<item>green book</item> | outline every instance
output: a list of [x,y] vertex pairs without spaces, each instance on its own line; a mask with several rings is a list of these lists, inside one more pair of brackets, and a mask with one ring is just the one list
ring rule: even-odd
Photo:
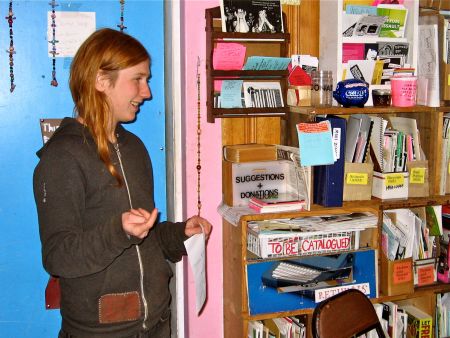
[[434,206],[427,206],[425,207],[426,215],[426,224],[430,231],[429,235],[432,236],[439,236],[443,235],[442,220],[442,205],[438,205]]

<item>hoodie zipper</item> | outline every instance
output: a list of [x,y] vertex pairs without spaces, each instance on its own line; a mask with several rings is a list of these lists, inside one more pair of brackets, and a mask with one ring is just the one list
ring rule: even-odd
[[[138,258],[139,265],[140,271],[140,284],[143,306],[144,304],[144,315],[143,328],[146,329],[146,321],[148,317],[148,307],[144,292],[144,270],[143,266],[142,259],[139,247],[136,244],[135,246]],[[130,208],[133,209],[131,198],[131,196],[126,176],[123,165],[118,143],[115,143],[114,146],[119,162],[127,192],[129,201]]]

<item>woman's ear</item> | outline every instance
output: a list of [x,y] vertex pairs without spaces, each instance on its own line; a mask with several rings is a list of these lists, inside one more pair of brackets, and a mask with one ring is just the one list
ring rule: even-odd
[[106,75],[102,74],[99,72],[98,71],[95,82],[95,87],[98,91],[103,92],[106,90],[109,85],[109,80]]

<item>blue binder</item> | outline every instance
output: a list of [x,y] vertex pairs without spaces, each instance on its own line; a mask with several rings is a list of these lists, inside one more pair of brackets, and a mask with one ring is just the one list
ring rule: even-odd
[[336,130],[340,136],[339,157],[335,163],[330,165],[314,166],[314,180],[313,203],[328,207],[341,207],[343,202],[343,189],[344,177],[345,155],[346,123],[346,119],[336,116],[329,115],[326,117],[316,117],[316,121],[321,121],[326,120],[330,121],[333,138]]

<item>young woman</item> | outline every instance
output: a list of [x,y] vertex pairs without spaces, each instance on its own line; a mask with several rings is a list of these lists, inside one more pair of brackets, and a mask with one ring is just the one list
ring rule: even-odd
[[73,60],[70,72],[70,87],[75,106],[75,118],[65,118],[53,136],[37,154],[41,159],[34,172],[34,194],[38,212],[44,268],[52,275],[60,277],[62,326],[59,337],[95,338],[100,337],[170,337],[170,295],[168,285],[172,272],[166,260],[176,262],[186,253],[183,242],[190,236],[203,231],[208,237],[212,227],[208,221],[198,216],[191,217],[185,222],[175,223],[167,222],[157,223],[158,211],[154,206],[152,165],[147,150],[139,138],[125,129],[121,123],[134,120],[141,104],[151,96],[148,80],[150,76],[150,56],[140,42],[128,35],[111,29],[101,29],[92,34],[80,47]]

